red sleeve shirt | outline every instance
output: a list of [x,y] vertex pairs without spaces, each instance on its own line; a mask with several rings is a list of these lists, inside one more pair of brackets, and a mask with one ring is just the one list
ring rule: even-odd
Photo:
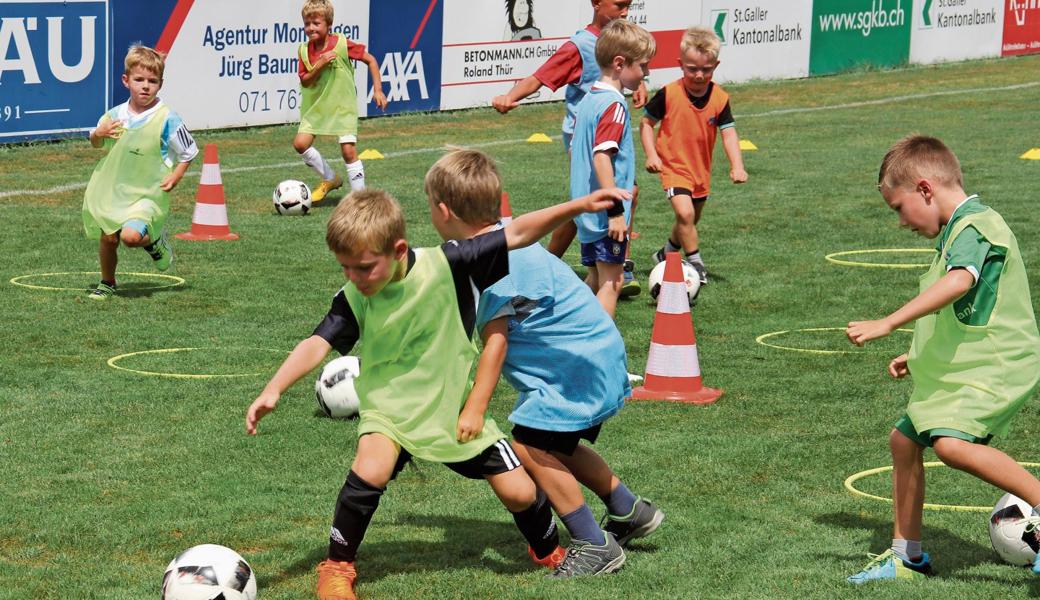
[[621,102],[613,102],[601,115],[596,128],[594,139],[593,152],[610,151],[615,151],[619,150],[627,116],[627,112]]
[[[561,45],[558,50],[532,75],[545,86],[554,91],[565,85],[571,84],[580,81],[583,68],[583,64],[580,53],[573,42],[568,41]],[[590,25],[585,28],[598,37],[600,29]]]
[[[312,44],[308,43],[307,49],[308,53],[308,61],[312,64],[318,59],[321,54],[334,49],[338,40],[338,34],[327,35],[325,46],[319,50]],[[358,60],[362,59],[367,50],[365,45],[352,42],[348,38],[347,43],[349,59]],[[302,61],[299,61],[298,70],[298,75],[302,78],[307,72],[306,67]]]

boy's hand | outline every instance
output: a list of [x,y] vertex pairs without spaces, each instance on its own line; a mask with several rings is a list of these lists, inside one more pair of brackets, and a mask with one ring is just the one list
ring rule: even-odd
[[380,109],[384,111],[388,105],[388,101],[384,93],[381,89],[375,89],[373,95],[373,100]]
[[181,178],[180,174],[174,173],[169,173],[160,183],[160,187],[163,191],[168,192],[172,190],[179,182]]
[[645,165],[646,171],[650,173],[660,173],[663,167],[663,164],[659,156],[656,156],[652,158],[648,157],[646,160]]
[[846,334],[850,342],[861,347],[868,341],[887,336],[893,331],[893,327],[884,319],[877,320],[856,322],[850,322],[846,330]]
[[104,138],[119,139],[125,131],[122,120],[109,120],[99,125],[95,130],[95,136],[99,138]]
[[620,242],[624,241],[627,231],[627,227],[625,221],[624,214],[620,214],[608,218],[608,237],[616,241]]
[[509,99],[508,95],[505,94],[494,97],[492,100],[492,107],[502,114],[505,114],[520,104],[518,101],[513,101]]
[[733,183],[736,184],[744,183],[748,181],[748,175],[746,171],[742,169],[733,169],[730,173],[730,177]]
[[888,368],[888,372],[893,378],[900,379],[909,374],[909,370],[907,365],[908,359],[908,354],[904,353],[891,361]]
[[648,103],[648,93],[645,80],[643,81],[636,90],[635,89],[632,94],[633,106],[636,110],[642,108]]
[[609,209],[614,206],[614,200],[626,200],[631,199],[632,195],[630,191],[619,188],[606,188],[597,190],[588,195],[574,200],[582,206],[582,211],[588,213],[602,211]]
[[279,394],[265,390],[256,398],[247,411],[246,418],[246,430],[249,435],[257,435],[257,425],[262,418],[274,410],[279,399]]
[[459,417],[457,427],[457,438],[460,443],[465,443],[477,438],[481,434],[484,424],[484,415],[478,411],[463,409]]

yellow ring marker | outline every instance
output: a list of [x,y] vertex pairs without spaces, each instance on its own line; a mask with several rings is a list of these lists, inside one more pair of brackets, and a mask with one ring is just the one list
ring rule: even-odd
[[[852,484],[858,480],[869,476],[894,470],[891,465],[877,468],[865,470],[847,477],[844,482],[844,488],[854,495],[892,504],[892,499],[870,494],[857,489]],[[980,512],[987,513],[992,510],[992,506],[949,505],[924,503],[923,508],[933,510],[943,510],[965,512]],[[945,467],[946,465],[940,461],[923,462],[925,468]],[[1040,467],[1040,463],[1028,462],[1017,462],[1024,467]]]
[[[828,355],[849,354],[859,353],[862,351],[856,350],[826,350],[803,348],[788,346],[784,346],[772,343],[767,343],[765,340],[790,333],[803,332],[838,331],[844,332],[845,328],[837,327],[824,327],[820,328],[809,328],[786,330],[763,334],[755,338],[756,342],[764,346],[782,350]],[[912,329],[899,328],[896,331],[907,333],[913,333]]]
[[905,249],[879,249],[857,250],[844,251],[832,253],[825,256],[826,260],[831,263],[845,266],[875,268],[914,269],[929,267],[931,263],[878,263],[849,260],[845,260],[837,258],[843,256],[856,256],[874,254],[898,254],[907,253],[922,254],[926,253],[931,254],[935,253],[934,249],[918,248],[909,248]]
[[[63,287],[45,286],[22,283],[21,280],[31,278],[54,277],[72,275],[96,275],[100,277],[100,272],[58,272],[54,273],[32,274],[14,277],[10,280],[11,284],[32,289],[55,291],[85,291],[89,288],[79,287]],[[172,281],[170,284],[147,287],[135,287],[134,291],[143,291],[163,289],[175,287],[185,283],[185,279],[172,275],[149,273],[120,273],[121,276],[127,277],[131,276]]]
[[[249,377],[263,374],[264,372],[228,374],[203,374],[155,372],[128,368],[120,366],[116,363],[121,360],[135,356],[153,354],[166,354],[204,350],[219,350],[223,348],[197,348],[175,348],[148,350],[117,355],[107,360],[107,365],[114,369],[146,376],[188,379],[204,379]],[[243,348],[246,349],[287,354],[285,351],[262,348]]]

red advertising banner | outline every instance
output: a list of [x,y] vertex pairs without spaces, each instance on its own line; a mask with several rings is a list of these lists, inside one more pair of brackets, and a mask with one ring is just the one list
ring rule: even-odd
[[1006,56],[1036,53],[1040,53],[1040,0],[1005,0],[1004,26],[1001,56]]

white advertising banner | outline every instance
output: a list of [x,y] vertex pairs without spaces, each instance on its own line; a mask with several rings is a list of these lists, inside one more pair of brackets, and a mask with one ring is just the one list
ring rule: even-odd
[[[161,96],[183,118],[190,129],[201,129],[285,123],[298,121],[300,100],[297,49],[305,40],[299,2],[257,2],[250,0],[195,0],[170,48]],[[333,0],[335,14],[331,31],[366,45],[368,40],[369,6],[367,2]],[[356,64],[359,115],[366,116],[368,78],[367,66],[359,60]]]
[[702,24],[714,30],[721,40],[720,65],[714,78],[721,83],[745,81],[753,79],[800,78],[809,75],[810,35],[812,28],[812,0],[704,0],[702,10]]
[[[491,98],[507,91],[518,81],[534,73],[576,31],[586,25],[591,18],[591,4],[586,2],[549,0],[513,0],[507,3],[496,0],[444,0],[441,109],[450,109],[489,105]],[[555,93],[543,88],[530,97],[528,101],[562,100],[564,92],[562,88]]]
[[910,62],[915,63],[932,63],[948,61],[1000,56],[1003,34],[1004,4],[1006,0],[925,0],[915,3],[910,48]]

